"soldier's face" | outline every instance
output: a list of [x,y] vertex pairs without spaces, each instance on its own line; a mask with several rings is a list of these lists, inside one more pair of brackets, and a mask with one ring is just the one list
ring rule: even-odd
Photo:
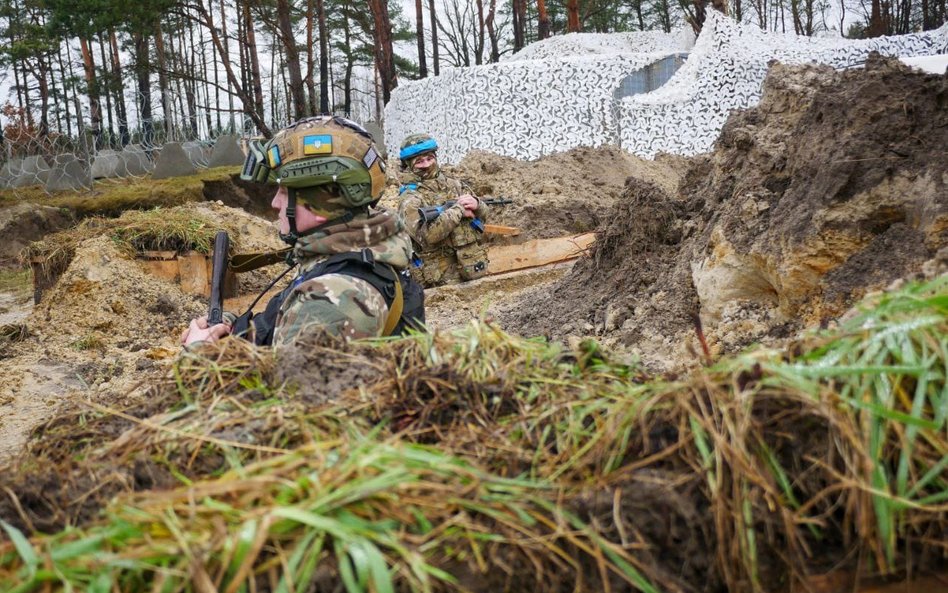
[[412,165],[413,169],[417,171],[426,171],[437,162],[436,156],[432,153],[425,153],[415,158]]
[[[286,216],[288,204],[288,188],[280,186],[271,202],[271,206],[278,211],[278,226],[280,234],[286,234],[290,233],[289,222]],[[301,205],[297,204],[296,209],[296,222],[297,232],[301,233],[311,229],[327,221],[327,219],[312,212]]]

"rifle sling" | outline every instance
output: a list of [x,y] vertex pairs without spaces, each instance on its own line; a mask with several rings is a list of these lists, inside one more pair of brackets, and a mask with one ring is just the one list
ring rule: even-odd
[[382,336],[390,336],[401,318],[403,312],[404,302],[402,287],[398,272],[393,269],[391,270],[395,275],[394,289],[395,295],[393,300],[389,308],[389,312],[386,319],[382,334]]
[[236,254],[231,257],[230,265],[233,272],[238,273],[248,272],[268,265],[272,265],[278,263],[286,263],[286,256],[293,248],[286,248],[275,251],[265,252],[258,252],[242,254]]

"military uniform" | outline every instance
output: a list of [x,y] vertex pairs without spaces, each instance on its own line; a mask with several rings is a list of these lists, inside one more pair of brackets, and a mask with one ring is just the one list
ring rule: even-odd
[[[472,219],[464,217],[464,208],[456,204],[445,210],[433,221],[425,223],[419,209],[423,207],[439,206],[450,200],[455,200],[461,195],[472,192],[459,181],[438,172],[432,179],[422,179],[415,175],[409,175],[402,186],[399,209],[414,244],[416,258],[411,268],[413,276],[424,286],[428,287],[474,279],[486,275],[488,262],[486,246],[481,242],[482,236],[470,226]],[[483,222],[487,219],[489,208],[481,199],[474,215]]]
[[[423,291],[407,272],[413,250],[401,216],[388,211],[372,209],[384,189],[384,165],[368,133],[354,122],[336,116],[319,116],[301,120],[278,132],[266,145],[251,142],[241,178],[249,181],[276,182],[282,186],[277,196],[287,200],[281,212],[289,231],[280,235],[293,249],[293,258],[300,264],[296,277],[286,289],[272,299],[262,314],[254,317],[242,316],[234,325],[234,333],[252,338],[256,344],[284,346],[312,331],[353,339],[395,334],[424,323]],[[310,220],[302,233],[297,228],[297,204],[324,220],[314,226]]]
[[367,249],[375,263],[393,268],[395,273],[408,267],[411,253],[411,244],[395,214],[384,211],[368,215],[361,215],[345,225],[336,225],[324,231],[299,238],[294,248],[294,255],[300,263],[300,270],[281,302],[274,328],[272,342],[275,346],[287,344],[306,332],[309,327],[318,327],[331,334],[350,339],[381,336],[389,313],[389,306],[383,294],[369,281],[352,275],[332,272],[311,278],[306,278],[315,267],[327,261],[332,255],[354,253],[361,257]]

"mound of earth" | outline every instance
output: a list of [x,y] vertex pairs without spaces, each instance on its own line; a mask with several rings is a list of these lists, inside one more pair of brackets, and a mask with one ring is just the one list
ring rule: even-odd
[[835,71],[827,67],[774,65],[766,80],[760,106],[730,116],[713,153],[695,160],[675,192],[645,179],[631,178],[619,203],[606,215],[591,257],[580,261],[566,278],[500,309],[499,318],[507,328],[526,335],[542,334],[559,339],[575,334],[600,335],[606,343],[627,347],[654,368],[672,368],[697,358],[696,321],[701,320],[712,355],[736,350],[753,342],[783,339],[803,326],[830,323],[867,292],[912,275],[940,273],[948,256],[948,170],[944,165],[948,147],[948,78],[916,72],[894,60],[873,56],[862,70]]
[[45,235],[69,227],[73,222],[73,218],[69,213],[58,208],[30,203],[20,203],[8,207],[0,208],[0,234],[4,239],[0,244],[0,263],[12,263],[17,260],[21,252],[30,242],[38,240]]
[[[518,236],[503,240],[516,243],[539,238],[551,238],[593,231],[605,220],[622,193],[626,178],[631,175],[648,180],[669,191],[673,191],[689,162],[688,158],[663,155],[653,161],[643,159],[614,146],[603,146],[596,148],[581,147],[542,157],[533,161],[523,161],[483,151],[472,151],[456,166],[445,166],[445,172],[466,182],[480,196],[512,199],[514,203],[493,208],[488,223],[518,227],[521,231]],[[393,187],[387,192],[382,204],[397,208],[397,192]]]
[[[207,313],[206,299],[183,293],[179,285],[152,276],[108,235],[112,228],[106,224],[78,245],[69,265],[24,321],[27,338],[6,347],[2,352],[5,380],[0,392],[0,458],[18,449],[28,431],[66,400],[81,397],[111,404],[123,401],[152,374],[163,372],[165,364],[181,350],[177,338],[190,319]],[[216,227],[228,228],[240,251],[265,251],[282,247],[271,222],[213,201],[177,207]],[[272,266],[239,276],[241,294],[257,294],[283,266]]]

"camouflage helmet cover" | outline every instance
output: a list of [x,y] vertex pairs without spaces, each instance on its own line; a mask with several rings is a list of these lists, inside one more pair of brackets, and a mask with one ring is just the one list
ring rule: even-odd
[[422,154],[438,151],[438,145],[436,141],[431,135],[423,134],[414,134],[410,135],[404,139],[400,147],[399,159],[404,163]]
[[320,201],[331,195],[330,204],[320,204],[325,207],[357,208],[376,202],[385,188],[384,162],[373,143],[371,135],[355,122],[341,117],[324,115],[302,119],[277,132],[271,140],[264,145],[251,146],[241,177],[246,180],[271,181],[295,190],[299,199],[305,203]]

